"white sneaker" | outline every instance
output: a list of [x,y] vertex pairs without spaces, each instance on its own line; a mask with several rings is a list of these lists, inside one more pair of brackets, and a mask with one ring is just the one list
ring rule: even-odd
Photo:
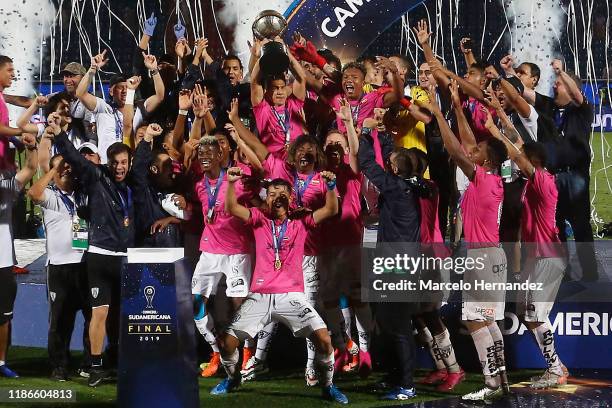
[[483,388],[468,394],[462,396],[462,400],[479,401],[485,401],[500,397],[503,393],[501,386],[496,387],[498,388],[492,389],[485,385]]
[[306,384],[309,388],[310,387],[316,386],[319,382],[318,377],[316,370],[312,367],[307,367],[305,371],[305,376]]
[[247,362],[245,369],[241,370],[242,382],[254,380],[258,377],[269,372],[269,368],[266,362],[259,360],[253,355]]
[[550,371],[551,370],[546,370],[542,376],[536,377],[532,377],[530,387],[534,389],[544,389],[557,387],[566,384],[568,377],[564,375],[559,375]]

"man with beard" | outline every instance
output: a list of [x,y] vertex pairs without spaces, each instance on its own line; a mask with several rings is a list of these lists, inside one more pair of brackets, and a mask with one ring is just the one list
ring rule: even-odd
[[[56,155],[51,158],[48,172],[34,183],[28,192],[28,196],[42,207],[45,230],[47,254],[47,285],[50,307],[48,341],[49,358],[52,368],[52,379],[62,382],[68,380],[68,367],[70,358],[69,347],[76,316],[79,309],[83,315],[87,328],[91,317],[91,307],[89,303],[87,276],[83,250],[73,249],[73,224],[78,221],[74,191],[75,183],[70,165],[64,161],[62,155]],[[90,364],[89,336],[84,336],[84,367]]]
[[[94,388],[108,376],[103,367],[102,352],[106,328],[107,316],[110,322],[118,321],[113,318],[119,313],[121,268],[127,257],[127,248],[134,246],[134,210],[132,189],[126,183],[130,168],[131,154],[129,147],[121,143],[114,143],[107,149],[108,165],[96,165],[83,157],[69,141],[59,125],[60,119],[58,114],[54,113],[48,119],[47,135],[53,138],[61,154],[79,176],[80,182],[88,196],[89,218],[89,227],[87,267],[92,315],[89,332],[91,344],[92,364],[88,384]],[[118,327],[111,327],[109,331],[109,342],[114,347],[119,338],[113,338]]]
[[[175,182],[176,175],[173,171],[172,160],[165,151],[152,151],[153,139],[161,135],[163,129],[157,124],[150,124],[147,128],[143,139],[138,145],[134,154],[131,173],[131,184],[134,191],[134,203],[139,209],[136,215],[136,245],[147,247],[179,247],[182,243],[181,236],[178,226],[183,219],[189,218],[187,204],[184,198],[177,194]],[[170,215],[166,209],[173,210],[176,216]]]
[[314,346],[316,363],[319,367],[323,398],[347,405],[348,400],[333,383],[334,354],[327,328],[325,324],[305,295],[302,267],[306,232],[338,212],[338,203],[335,191],[335,177],[333,173],[323,171],[321,176],[326,188],[325,205],[298,220],[290,211],[293,198],[291,184],[282,179],[273,179],[267,189],[265,212],[257,208],[247,208],[240,204],[235,194],[235,183],[243,176],[240,168],[232,168],[227,171],[230,183],[228,190],[226,204],[227,211],[252,229],[256,244],[256,264],[249,296],[235,314],[227,330],[220,338],[222,349],[222,361],[228,377],[210,391],[212,395],[221,395],[233,391],[241,383],[237,368],[238,358],[238,347],[240,340],[248,337],[252,338],[264,327],[274,321],[281,322],[288,326],[295,336],[308,337]]
[[[86,108],[94,113],[101,159],[103,164],[107,163],[106,149],[114,143],[123,141],[123,114],[126,104],[133,104],[135,92],[133,89],[128,89],[127,79],[120,75],[113,76],[110,80],[109,94],[112,99],[109,103],[87,92],[97,72],[108,63],[105,50],[91,59],[91,66],[87,75],[83,77],[77,88],[76,95]],[[155,83],[156,94],[146,99],[142,105],[135,110],[132,129],[137,129],[145,116],[155,110],[164,99],[164,85],[159,73],[155,57],[151,55],[144,55],[145,65],[150,71]],[[137,78],[129,78],[133,81]]]
[[[326,194],[325,183],[319,170],[324,167],[325,158],[316,140],[311,135],[301,135],[289,147],[286,161],[280,159],[271,154],[263,143],[243,125],[238,116],[237,100],[233,100],[229,116],[239,135],[253,151],[261,162],[264,169],[264,177],[273,179],[280,178],[287,181],[293,185],[294,203],[302,211],[311,212],[323,206]],[[302,271],[305,291],[312,304],[316,306],[316,302],[320,279],[319,270],[319,256],[323,247],[320,229],[314,229],[307,232]],[[337,308],[326,318],[331,328],[335,347],[344,352],[346,348],[340,327],[342,316]],[[307,338],[307,351],[308,357],[305,376],[307,385],[312,386],[318,383],[316,372],[313,368],[314,354],[314,348]],[[256,354],[253,367],[245,367],[246,375],[250,376],[249,371],[262,372],[267,370],[264,356]],[[268,326],[263,328],[266,333],[272,333],[275,324],[271,321]],[[270,341],[270,335],[260,337],[265,342]],[[267,346],[261,344],[261,350],[267,350]]]
[[[235,311],[247,295],[251,276],[251,268],[252,236],[244,224],[238,219],[231,216],[225,209],[225,198],[228,187],[227,176],[227,168],[222,167],[223,154],[218,141],[214,136],[205,136],[200,139],[198,150],[198,161],[204,177],[196,184],[195,191],[201,204],[204,217],[204,228],[200,243],[201,256],[196,266],[192,279],[192,293],[194,297],[195,323],[199,331],[212,348],[213,352],[210,362],[201,375],[206,378],[215,375],[219,367],[220,358],[212,315],[202,306],[206,305],[210,296],[215,294],[220,278],[225,275],[227,284],[226,295],[231,301]],[[254,194],[240,182],[236,193],[241,203],[248,204]]]

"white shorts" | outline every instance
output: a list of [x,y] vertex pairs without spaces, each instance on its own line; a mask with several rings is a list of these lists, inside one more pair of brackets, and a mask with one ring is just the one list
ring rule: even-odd
[[251,262],[251,258],[249,254],[236,254],[232,255],[214,254],[202,252],[199,260],[196,266],[192,279],[192,294],[199,294],[207,298],[216,293],[217,286],[223,274],[226,276],[226,295],[229,297],[246,297],[248,294],[252,271]]
[[566,261],[561,258],[534,258],[527,259],[521,275],[521,283],[528,279],[530,283],[536,283],[541,284],[542,290],[529,290],[519,292],[517,302],[517,313],[519,316],[523,315],[526,322],[546,322],[551,311],[560,285],[563,278],[566,265]]
[[295,337],[307,337],[313,332],[320,329],[326,329],[326,325],[315,309],[313,305],[308,302],[305,294],[300,292],[289,292],[291,293],[273,294],[250,293],[233,317],[232,321],[227,330],[228,333],[241,340],[248,338],[254,338],[265,326],[273,321],[281,323],[288,327],[293,333]]
[[319,256],[304,255],[302,264],[304,284],[304,292],[307,294],[315,294],[319,291],[320,278],[320,274],[319,269],[320,261]]
[[463,299],[462,308],[462,320],[467,321],[494,321],[504,319],[505,303],[505,290],[486,291],[482,290],[476,290],[473,284],[477,281],[483,281],[487,283],[507,283],[507,265],[505,253],[501,247],[488,247],[486,248],[480,248],[468,249],[467,254],[467,258],[471,258],[475,260],[479,259],[483,265],[482,269],[475,268],[466,271],[463,278],[464,282],[470,282],[472,290],[462,292]]

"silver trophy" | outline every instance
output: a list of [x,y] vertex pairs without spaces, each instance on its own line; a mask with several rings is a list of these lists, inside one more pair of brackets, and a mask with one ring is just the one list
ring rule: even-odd
[[262,55],[259,62],[262,73],[264,77],[272,75],[274,76],[282,74],[289,68],[289,58],[286,50],[283,44],[273,40],[277,37],[283,35],[287,28],[287,22],[281,13],[273,10],[264,10],[258,14],[253,23],[252,28],[254,37],[260,40],[268,39],[272,41],[265,44],[262,48]]
[[152,286],[146,286],[143,291],[147,304],[145,308],[148,309],[153,309],[153,305],[152,304],[155,293],[155,288]]

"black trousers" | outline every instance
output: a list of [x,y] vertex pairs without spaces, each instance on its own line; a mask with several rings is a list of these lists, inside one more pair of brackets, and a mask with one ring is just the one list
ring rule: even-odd
[[568,169],[556,172],[556,183],[558,191],[557,218],[557,225],[559,229],[560,240],[566,242],[565,227],[565,221],[568,220],[572,228],[576,244],[577,255],[582,271],[582,277],[593,281],[598,279],[597,261],[595,255],[592,227],[590,223],[590,200],[589,189],[590,177],[587,169],[583,170],[573,169]]
[[412,313],[415,311],[413,303],[404,303],[391,302],[387,303],[376,303],[375,308],[376,320],[381,331],[378,341],[381,352],[382,365],[386,375],[386,381],[393,386],[399,386],[407,388],[411,388],[414,386],[413,377],[415,367],[416,349],[413,332],[412,319]]
[[77,312],[81,311],[85,320],[83,334],[84,358],[81,367],[88,367],[90,358],[89,325],[91,317],[91,307],[89,301],[89,288],[85,263],[75,263],[77,264],[48,265],[47,278],[48,298],[50,305],[48,340],[48,351],[51,364],[53,368],[61,367],[68,368],[70,353],[70,342]]

